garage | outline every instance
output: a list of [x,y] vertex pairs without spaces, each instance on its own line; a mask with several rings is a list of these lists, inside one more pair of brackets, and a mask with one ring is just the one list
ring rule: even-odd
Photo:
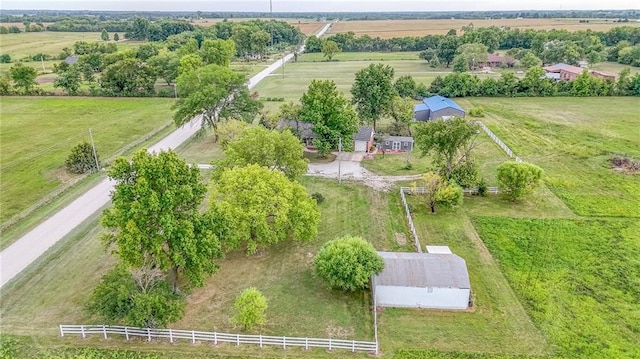
[[465,260],[452,253],[416,253],[394,252],[377,252],[384,260],[385,266],[382,272],[373,278],[373,293],[377,306],[386,307],[425,308],[455,310],[466,310],[469,306],[471,291],[469,278]]

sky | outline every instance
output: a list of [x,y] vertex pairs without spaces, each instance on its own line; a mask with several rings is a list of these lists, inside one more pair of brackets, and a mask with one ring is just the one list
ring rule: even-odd
[[[640,0],[487,0],[419,0],[398,0],[394,1],[366,0],[273,0],[273,12],[375,12],[404,11],[449,11],[504,10],[573,10],[630,9],[640,9]],[[37,9],[60,10],[101,10],[124,11],[225,11],[269,12],[269,0],[210,0],[206,1],[200,0],[102,0],[98,1],[76,0],[2,0],[1,9]]]

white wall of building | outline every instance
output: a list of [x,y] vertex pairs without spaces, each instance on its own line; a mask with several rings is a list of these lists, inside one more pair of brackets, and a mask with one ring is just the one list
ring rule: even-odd
[[470,295],[470,289],[448,288],[439,288],[429,287],[425,288],[415,287],[407,287],[383,286],[377,285],[375,289],[375,294],[378,306],[389,307],[429,308],[438,309],[462,310],[467,309]]
[[359,152],[366,151],[367,143],[366,141],[354,141],[354,148],[356,152]]

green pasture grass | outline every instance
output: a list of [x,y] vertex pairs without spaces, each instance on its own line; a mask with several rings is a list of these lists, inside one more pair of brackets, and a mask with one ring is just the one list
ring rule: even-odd
[[596,70],[608,72],[615,74],[617,74],[626,68],[629,68],[632,75],[636,73],[640,72],[640,68],[622,64],[614,62],[602,62],[588,66],[590,70]]
[[473,309],[468,311],[451,311],[386,308],[379,315],[379,337],[383,348],[396,350],[406,348],[489,353],[526,354],[548,354],[549,348],[544,337],[531,321],[489,252],[484,247],[472,224],[462,209],[453,209],[436,208],[436,214],[431,214],[429,208],[420,201],[420,197],[408,196],[414,221],[421,245],[448,245],[455,254],[465,259],[469,272],[474,304]]
[[92,128],[96,147],[101,159],[106,159],[128,144],[153,130],[164,126],[171,117],[170,106],[173,100],[161,99],[135,99],[48,97],[5,97],[1,99],[0,118],[0,141],[3,147],[0,155],[1,163],[2,181],[0,185],[2,209],[0,220],[4,221],[32,204],[63,183],[74,180],[77,176],[68,174],[64,168],[64,161],[73,147],[84,140],[89,141],[88,128]]
[[[77,41],[98,42],[102,42],[100,32],[55,32],[45,31],[43,32],[36,32],[13,34],[4,34],[0,35],[0,53],[9,53],[14,61],[22,59],[23,57],[35,55],[41,53],[57,56],[66,47],[73,49],[73,44]],[[119,49],[137,47],[141,42],[121,41],[117,42]],[[110,38],[113,38],[113,33],[110,33]],[[120,37],[124,36],[121,32]]]
[[219,142],[215,142],[215,137],[213,131],[208,131],[192,137],[186,141],[176,149],[176,152],[189,163],[209,164],[214,160],[218,160],[224,158],[224,152]]
[[[342,52],[335,55],[332,59],[332,61],[378,61],[401,60],[419,60],[419,52]],[[300,56],[298,61],[303,62],[328,62],[328,60],[323,53],[305,53],[301,56]]]
[[459,104],[464,108],[483,106],[487,115],[482,121],[487,125],[520,157],[545,169],[545,182],[554,193],[565,201],[575,213],[584,216],[603,216],[640,217],[640,177],[626,174],[610,168],[608,161],[612,155],[617,154],[640,158],[640,109],[636,98],[628,97],[578,98],[486,98],[460,99]]
[[640,308],[638,304],[640,281],[640,225],[636,219],[580,220],[554,219],[520,219],[500,217],[475,217],[473,221],[487,247],[493,255],[535,324],[544,332],[561,358],[637,358],[640,354],[638,331],[640,327]]

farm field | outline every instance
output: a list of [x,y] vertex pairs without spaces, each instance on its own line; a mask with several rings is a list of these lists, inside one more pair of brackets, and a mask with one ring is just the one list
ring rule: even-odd
[[489,127],[517,154],[525,160],[537,164],[545,170],[545,184],[578,215],[585,216],[640,217],[640,177],[623,174],[610,168],[608,161],[611,156],[617,154],[640,158],[640,137],[638,133],[640,113],[636,98],[615,97],[582,99],[557,97],[541,99],[533,98],[475,98],[461,99],[457,102],[464,108],[483,106],[488,115],[481,120]]
[[[53,32],[46,31],[42,32],[36,32],[13,34],[0,34],[0,53],[6,53],[10,54],[14,62],[28,56],[35,55],[39,53],[56,56],[61,52],[64,47],[73,48],[73,44],[77,41],[98,42],[102,42],[100,32]],[[135,47],[143,42],[118,41],[117,43],[120,50],[131,47]],[[114,33],[110,33],[110,39]]]
[[[610,19],[581,19],[573,18],[567,19],[550,18],[546,19],[492,19],[488,20],[470,19],[453,19],[449,20],[443,19],[385,20],[340,21],[333,25],[328,32],[329,36],[337,33],[354,32],[357,36],[366,35],[383,38],[445,34],[451,29],[455,29],[459,33],[463,26],[467,26],[472,22],[475,28],[491,26],[541,30],[564,29],[571,31],[585,30],[590,29],[594,31],[606,31],[614,27],[623,26],[640,26],[638,22],[617,23]],[[588,20],[588,23],[580,23],[580,20]]]
[[69,175],[64,168],[64,161],[74,146],[83,141],[89,141],[88,129],[92,128],[96,147],[100,157],[103,161],[114,155],[128,144],[155,130],[166,126],[170,118],[170,107],[174,100],[159,99],[65,98],[28,97],[2,97],[0,132],[2,172],[1,195],[2,210],[0,221],[4,222],[12,216],[28,207],[62,184],[75,180],[77,176]]

